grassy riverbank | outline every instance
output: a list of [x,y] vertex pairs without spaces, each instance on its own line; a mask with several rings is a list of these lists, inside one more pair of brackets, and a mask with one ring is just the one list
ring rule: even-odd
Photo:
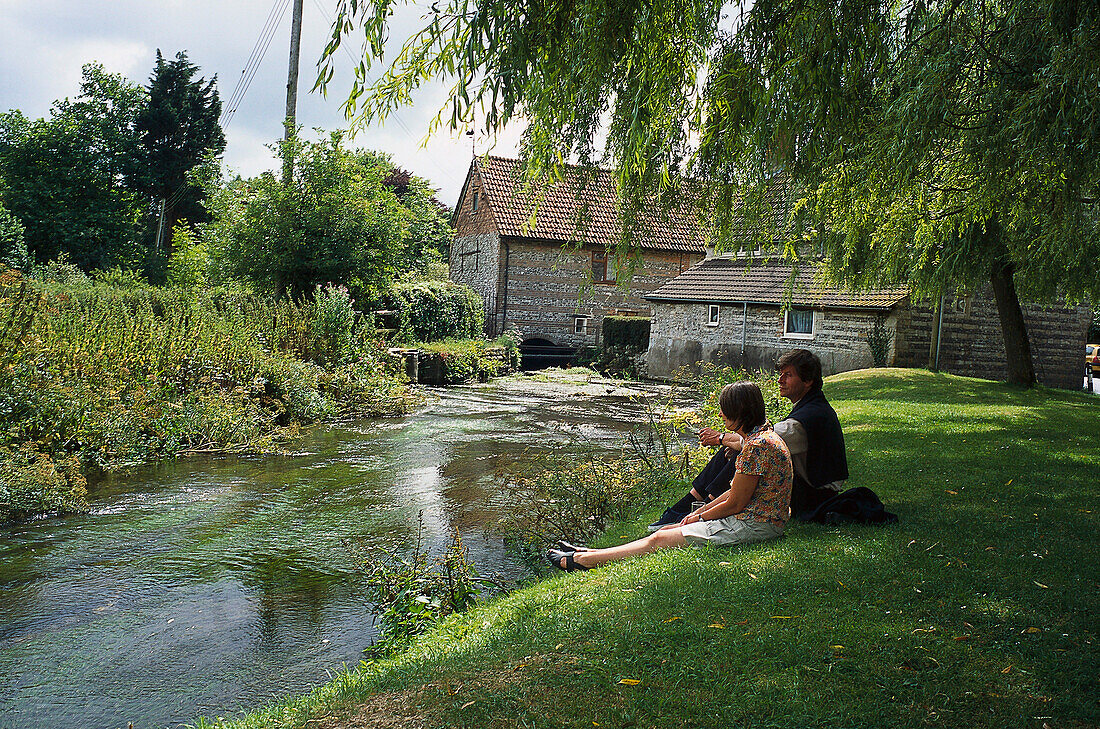
[[[871,486],[902,519],[892,527],[792,525],[782,542],[739,549],[673,550],[584,573],[554,577],[449,619],[403,654],[339,676],[312,694],[265,709],[225,727],[682,727],[1085,727],[1100,724],[1096,622],[1100,601],[1096,532],[1100,437],[1095,427],[1100,400],[1077,393],[1048,390],[1020,391],[997,383],[905,370],[877,370],[830,377],[826,388],[846,428],[853,485]],[[607,543],[638,537],[653,513],[607,530]]]
[[137,281],[45,283],[7,272],[0,275],[0,520],[48,512],[80,510],[84,503],[85,477],[135,464],[200,452],[270,452],[306,424],[343,415],[367,415],[401,412],[409,405],[409,393],[381,345],[367,335],[373,330],[357,318],[344,290],[328,289],[306,304],[281,303],[237,289],[184,290],[151,288]]

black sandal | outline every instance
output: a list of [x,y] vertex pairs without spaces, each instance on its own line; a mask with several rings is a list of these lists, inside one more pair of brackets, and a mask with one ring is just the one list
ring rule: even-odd
[[588,551],[590,548],[576,546],[563,539],[564,540],[558,540],[556,544],[564,551],[571,552],[581,552]]
[[[553,566],[567,572],[588,570],[589,568],[576,561],[575,556],[575,552],[568,552],[555,549],[550,549],[546,555],[547,561]],[[561,563],[562,559],[566,560],[564,568]]]

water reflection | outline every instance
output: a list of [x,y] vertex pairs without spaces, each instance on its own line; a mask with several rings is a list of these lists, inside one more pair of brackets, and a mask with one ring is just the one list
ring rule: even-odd
[[483,574],[518,574],[498,539],[485,531],[504,475],[541,455],[554,442],[572,441],[579,447],[616,450],[642,414],[629,392],[603,383],[584,386],[521,382],[438,391],[422,411],[404,418],[359,422],[317,430],[297,445],[294,457],[187,460],[109,480],[95,490],[91,514],[39,521],[0,530],[0,728],[170,726],[192,721],[199,715],[226,716],[267,703],[277,696],[304,692],[345,663],[355,663],[374,635],[356,558],[364,550],[406,551],[416,540],[421,516],[426,547],[439,550],[457,528]]

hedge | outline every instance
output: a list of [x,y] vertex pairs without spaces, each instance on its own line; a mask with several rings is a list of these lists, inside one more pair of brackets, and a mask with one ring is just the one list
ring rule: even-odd
[[447,281],[432,281],[394,284],[387,290],[386,305],[397,313],[397,325],[396,340],[406,342],[430,342],[451,338],[458,339],[475,338],[482,335],[484,324],[484,314],[480,296],[467,286]]
[[602,328],[602,345],[605,350],[618,348],[635,353],[644,351],[648,348],[651,322],[648,317],[628,316],[607,316],[603,319]]

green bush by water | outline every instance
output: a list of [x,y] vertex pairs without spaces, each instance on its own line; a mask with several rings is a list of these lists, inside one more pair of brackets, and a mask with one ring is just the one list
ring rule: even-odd
[[395,340],[403,342],[433,342],[445,339],[465,339],[481,337],[484,326],[484,314],[480,297],[469,287],[444,280],[426,280],[422,281],[393,284],[385,294],[387,306],[397,312],[397,329]]
[[[0,443],[6,450],[5,464],[27,448],[60,464],[73,457],[87,474],[194,452],[266,452],[295,434],[299,426],[336,416],[384,414],[405,411],[410,397],[383,345],[369,337],[374,328],[346,318],[351,304],[340,291],[320,292],[317,302],[281,303],[237,289],[187,290],[85,283],[74,285],[29,281],[10,271],[0,275]],[[0,497],[0,520],[28,511],[10,497]],[[67,511],[81,500],[77,499],[43,500]],[[109,273],[112,284],[122,279]]]
[[431,342],[409,345],[431,356],[438,356],[442,361],[444,379],[449,384],[457,384],[475,380],[482,381],[518,370],[520,363],[519,346],[513,337],[505,335],[494,340],[476,339],[447,339]]

